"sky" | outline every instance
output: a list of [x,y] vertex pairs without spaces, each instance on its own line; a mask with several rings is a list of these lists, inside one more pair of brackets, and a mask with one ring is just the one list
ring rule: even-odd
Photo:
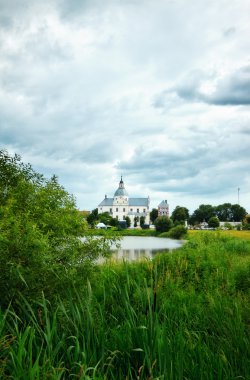
[[201,204],[239,203],[250,213],[250,37],[250,0],[104,0],[0,0],[0,148],[21,155],[23,162],[30,163],[35,170],[49,178],[54,174],[67,191],[75,197],[79,210],[93,210],[107,196],[112,198],[122,175],[125,187],[131,197],[150,197],[150,208],[156,208],[163,199],[168,201],[171,213],[177,205],[187,207],[191,213]]

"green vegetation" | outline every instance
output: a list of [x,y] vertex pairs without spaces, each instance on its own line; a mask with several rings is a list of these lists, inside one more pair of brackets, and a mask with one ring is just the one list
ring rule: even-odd
[[[119,240],[118,232],[98,230],[90,230],[84,220],[82,214],[76,209],[74,199],[59,185],[56,176],[48,180],[33,171],[30,165],[24,165],[18,156],[11,157],[4,151],[0,151],[0,295],[0,378],[18,380],[57,380],[61,379],[106,380],[133,379],[148,380],[202,379],[206,380],[249,379],[250,367],[249,321],[250,309],[250,240],[225,235],[249,236],[250,231],[202,232],[192,231],[187,242],[181,249],[156,256],[152,261],[146,260],[134,263],[114,263],[110,260],[103,264],[95,265],[100,255],[107,257],[110,252],[110,243]],[[125,230],[120,233],[160,236],[181,235],[187,231],[181,224],[170,229],[170,221],[165,232],[146,230]]]
[[250,241],[232,238],[213,232],[199,233],[193,235],[190,241],[175,253],[157,256],[154,260],[131,264],[123,263],[119,264],[109,263],[99,267],[90,281],[85,281],[86,288],[69,292],[65,289],[64,301],[59,299],[52,304],[44,299],[31,304],[24,299],[20,300],[18,313],[10,307],[0,313],[1,344],[0,353],[0,377],[24,380],[29,379],[122,379],[248,379],[250,371],[249,319],[250,273]]
[[154,224],[155,224],[156,231],[161,233],[162,232],[166,232],[170,230],[173,226],[173,221],[167,216],[158,216],[155,220]]
[[88,227],[83,217],[76,208],[75,201],[58,182],[55,176],[50,179],[45,178],[33,170],[31,166],[23,163],[18,155],[10,156],[6,151],[0,150],[0,277],[0,304],[4,309],[10,302],[17,303],[21,294],[30,299],[38,299],[44,293],[48,299],[53,300],[56,294],[64,295],[64,288],[80,287],[82,282],[81,277],[89,277],[93,269],[93,264],[101,254],[105,256],[110,253],[110,243],[114,241],[112,235],[97,239],[89,234]]

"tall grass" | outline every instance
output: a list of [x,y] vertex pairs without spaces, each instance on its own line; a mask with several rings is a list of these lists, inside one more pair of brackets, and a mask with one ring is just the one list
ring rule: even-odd
[[86,292],[72,291],[64,300],[52,305],[44,298],[31,304],[24,299],[20,302],[18,310],[9,309],[0,313],[0,378],[25,380],[42,379],[105,379],[109,380],[126,379],[238,379],[249,379],[250,369],[249,315],[250,242],[236,240],[213,234],[199,234],[190,240],[185,246],[171,254],[159,255],[152,261],[145,261],[138,263],[108,263],[100,267],[94,280],[86,286]]

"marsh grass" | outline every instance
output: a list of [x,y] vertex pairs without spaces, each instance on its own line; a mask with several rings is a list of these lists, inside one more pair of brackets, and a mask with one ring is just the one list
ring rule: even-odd
[[85,292],[72,291],[56,303],[51,305],[44,297],[32,304],[23,299],[15,311],[10,308],[0,314],[0,378],[25,380],[42,379],[105,379],[109,380],[126,379],[172,379],[249,379],[250,369],[249,319],[250,313],[249,303],[250,243],[210,233],[196,235],[180,249],[170,254],[159,254],[153,261],[145,260],[139,263],[109,263],[99,267],[91,283],[87,282]]

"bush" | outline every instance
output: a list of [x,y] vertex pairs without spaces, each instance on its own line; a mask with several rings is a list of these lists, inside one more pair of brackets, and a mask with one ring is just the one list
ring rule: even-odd
[[168,236],[171,238],[175,239],[179,239],[186,235],[187,234],[187,230],[183,225],[179,225],[175,227],[174,227],[168,232]]
[[218,228],[220,224],[219,219],[216,217],[215,216],[211,217],[208,221],[208,226],[211,228]]
[[173,225],[173,223],[171,219],[169,217],[165,216],[160,216],[155,219],[155,225],[156,231],[161,232],[166,232],[170,230]]

